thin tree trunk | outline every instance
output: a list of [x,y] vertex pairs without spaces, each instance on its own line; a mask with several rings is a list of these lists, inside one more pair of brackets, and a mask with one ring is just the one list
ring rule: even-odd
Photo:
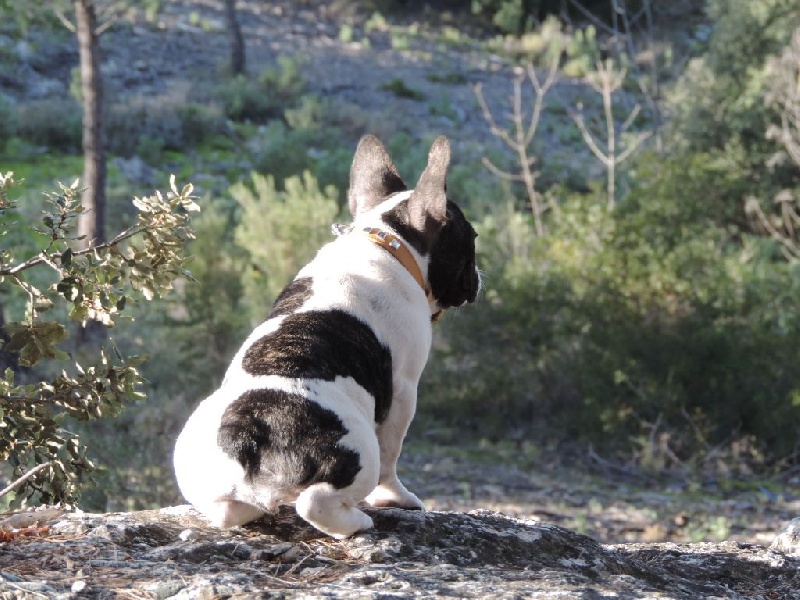
[[83,108],[83,140],[84,166],[82,203],[86,211],[79,219],[78,234],[84,237],[81,244],[86,247],[105,241],[105,221],[107,168],[103,121],[103,89],[100,68],[96,10],[94,0],[74,0],[76,31],[79,49],[81,78],[81,89]]
[[[84,208],[78,223],[78,234],[82,237],[81,246],[87,248],[105,241],[106,182],[107,178],[106,152],[103,121],[103,89],[100,68],[98,27],[95,0],[74,0],[75,16],[75,27],[79,49],[81,80],[81,92],[83,108],[83,126],[82,135],[84,164],[82,204]],[[106,338],[105,328],[100,322],[90,321],[80,328],[79,345],[95,349],[100,347]]]
[[225,0],[225,16],[230,44],[231,54],[231,70],[233,75],[244,74],[245,66],[245,49],[243,37],[240,25],[237,18],[235,5],[237,0]]

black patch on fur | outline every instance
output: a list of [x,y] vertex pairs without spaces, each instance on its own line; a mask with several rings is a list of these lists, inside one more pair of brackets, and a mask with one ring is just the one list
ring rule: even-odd
[[429,242],[424,233],[411,226],[408,207],[408,200],[403,200],[389,210],[380,215],[383,222],[400,236],[403,240],[414,248],[419,253],[426,256],[431,250]]
[[287,315],[296,312],[312,294],[312,278],[308,277],[303,277],[294,280],[281,291],[274,303],[268,318]]
[[479,287],[479,282],[476,270],[475,239],[477,234],[460,209],[453,201],[447,200],[447,220],[431,248],[423,233],[409,225],[408,212],[408,200],[400,202],[382,215],[382,220],[404,240],[422,255],[430,255],[428,278],[433,294],[441,308],[447,308],[474,301]]
[[433,295],[441,308],[459,306],[466,302],[474,302],[479,288],[479,279],[476,270],[475,241],[477,234],[460,209],[454,202],[447,200],[447,220],[430,254],[428,277]]
[[248,479],[269,473],[274,479],[276,487],[306,486],[324,482],[338,489],[351,485],[361,468],[359,456],[356,452],[337,443],[348,431],[335,413],[300,395],[277,390],[260,389],[248,391],[228,406],[223,415],[217,437],[217,442],[224,452],[243,466]]
[[408,190],[406,185],[396,172],[387,169],[381,172],[380,177],[380,182],[379,191],[376,196],[381,197],[385,197]]
[[243,355],[243,368],[248,374],[256,376],[275,375],[290,378],[305,378],[332,381],[338,376],[351,377],[375,399],[375,423],[381,423],[388,414],[392,399],[392,359],[390,350],[379,341],[370,327],[354,316],[340,309],[322,311],[312,311],[288,315],[276,330],[253,343]]

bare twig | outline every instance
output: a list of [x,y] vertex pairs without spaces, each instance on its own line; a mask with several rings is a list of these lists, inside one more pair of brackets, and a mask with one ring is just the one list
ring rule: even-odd
[[[60,259],[62,253],[57,253],[49,254],[41,253],[13,267],[0,267],[0,276],[12,276],[35,266],[42,264],[48,264],[58,270],[58,267],[52,263],[52,259]],[[90,253],[111,248],[132,237],[144,232],[148,231],[148,227],[133,226],[122,232],[110,241],[87,248],[73,252],[73,256],[81,256]]]
[[0,499],[21,485],[41,471],[51,466],[51,462],[42,463],[31,469],[19,478],[0,491]]
[[94,31],[96,36],[99,37],[113,26],[118,21],[114,20],[109,20],[97,26]]
[[[94,34],[99,37],[118,22],[124,11],[124,4],[112,4],[98,12],[98,19],[103,22],[94,29]],[[72,33],[77,33],[77,27],[58,6],[54,6],[52,10],[58,20],[66,29]]]
[[45,507],[29,508],[22,511],[16,512],[4,518],[0,519],[0,531],[10,531],[16,529],[21,529],[41,526],[56,519],[65,513],[67,509],[63,506],[43,506]]
[[[621,18],[625,33],[626,47],[630,63],[635,75],[635,80],[647,104],[654,122],[653,127],[656,139],[657,150],[661,151],[662,142],[660,133],[662,122],[661,111],[658,101],[661,93],[659,80],[658,65],[656,58],[654,34],[654,25],[650,0],[644,0],[642,10],[630,20],[625,4],[625,0],[619,0],[621,7]],[[652,55],[649,61],[649,77],[645,76],[640,66],[635,45],[635,36],[644,39],[645,48],[649,49]],[[645,26],[634,31],[635,25],[643,15],[645,19]]]
[[123,15],[126,7],[124,2],[117,2],[102,6],[98,10],[97,15],[99,24],[95,29],[95,35],[99,37],[119,21],[119,20]]
[[795,228],[800,226],[800,215],[797,209],[792,205],[793,197],[788,193],[779,193],[774,202],[781,205],[780,228],[776,227],[772,219],[766,215],[757,199],[752,197],[746,201],[746,211],[750,214],[755,216],[759,223],[773,239],[781,245],[781,250],[786,260],[800,260],[800,245],[794,234]]
[[53,11],[58,20],[59,20],[66,29],[75,34],[77,31],[76,25],[71,21],[69,19],[58,7],[54,7]]
[[[517,170],[513,172],[504,170],[497,166],[487,157],[483,157],[483,164],[496,176],[504,180],[521,182],[524,186],[534,219],[536,234],[540,236],[544,234],[543,215],[546,207],[541,192],[535,187],[540,173],[534,169],[537,159],[531,152],[531,145],[537,133],[545,103],[545,98],[556,82],[562,48],[560,44],[551,54],[545,78],[541,80],[534,67],[530,64],[514,78],[511,102],[510,128],[506,129],[498,125],[487,103],[480,83],[475,86],[474,91],[484,117],[492,134],[503,142],[515,154]],[[535,93],[530,113],[523,108],[523,84],[527,80]]]
[[520,175],[507,172],[494,165],[488,157],[482,157],[482,164],[494,175],[503,180],[519,182],[523,180]]
[[[658,62],[656,58],[655,27],[652,11],[652,0],[643,0],[640,10],[631,15],[628,9],[626,0],[610,0],[612,11],[612,25],[610,26],[596,16],[577,0],[569,0],[570,4],[589,20],[596,29],[605,33],[611,37],[615,51],[617,63],[631,67],[633,73],[633,77],[643,97],[652,118],[657,150],[661,152],[662,144],[661,136],[662,118],[659,102],[661,91],[658,68]],[[641,40],[638,45],[650,51],[649,73],[645,74],[639,62],[639,49],[637,49],[637,40]]]
[[625,77],[625,70],[615,70],[613,61],[609,59],[602,64],[597,64],[597,70],[587,76],[587,82],[602,98],[605,126],[605,140],[601,143],[590,129],[585,120],[582,105],[578,104],[577,111],[568,108],[569,114],[580,131],[586,144],[594,155],[606,167],[607,193],[607,208],[613,211],[616,202],[617,167],[626,160],[652,135],[651,131],[633,133],[625,142],[625,147],[620,150],[623,136],[627,134],[640,110],[637,104],[622,124],[618,128],[613,113],[613,94],[622,87]]

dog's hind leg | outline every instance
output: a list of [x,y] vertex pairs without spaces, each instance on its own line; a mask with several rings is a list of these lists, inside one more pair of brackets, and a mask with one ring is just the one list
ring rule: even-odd
[[265,514],[264,510],[248,504],[235,500],[218,500],[206,506],[198,507],[206,516],[211,523],[216,527],[225,528],[233,527],[245,524],[258,518]]
[[424,505],[418,497],[406,489],[397,476],[396,465],[402,449],[402,444],[407,430],[413,416],[416,404],[416,383],[398,389],[389,414],[386,419],[380,426],[377,433],[380,447],[380,473],[378,485],[368,495],[365,499],[368,504],[374,507],[392,507],[412,509],[424,509]]
[[328,483],[319,483],[310,486],[299,495],[295,504],[298,514],[305,520],[321,531],[337,539],[343,539],[349,537],[355,533],[373,527],[373,522],[371,518],[355,506],[356,501],[348,494],[336,489]]
[[296,510],[301,517],[318,529],[338,539],[344,539],[359,531],[373,527],[373,520],[355,505],[365,498],[378,482],[379,474],[379,446],[374,431],[365,424],[361,427],[355,427],[351,422],[351,433],[346,440],[346,445],[357,452],[360,467],[352,483],[345,487],[338,489],[329,483],[319,483],[313,484],[300,493],[295,502]]

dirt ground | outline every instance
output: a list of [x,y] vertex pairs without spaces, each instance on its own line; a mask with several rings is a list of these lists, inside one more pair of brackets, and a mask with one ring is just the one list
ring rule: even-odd
[[443,446],[435,449],[412,442],[401,459],[401,479],[433,510],[469,511],[480,508],[499,511],[512,516],[537,519],[589,535],[604,543],[645,542],[690,542],[727,540],[768,545],[787,522],[800,514],[800,472],[791,472],[761,480],[700,480],[676,473],[649,474],[632,470],[623,473],[588,451],[569,460],[534,456],[504,445],[486,445],[470,448]]

